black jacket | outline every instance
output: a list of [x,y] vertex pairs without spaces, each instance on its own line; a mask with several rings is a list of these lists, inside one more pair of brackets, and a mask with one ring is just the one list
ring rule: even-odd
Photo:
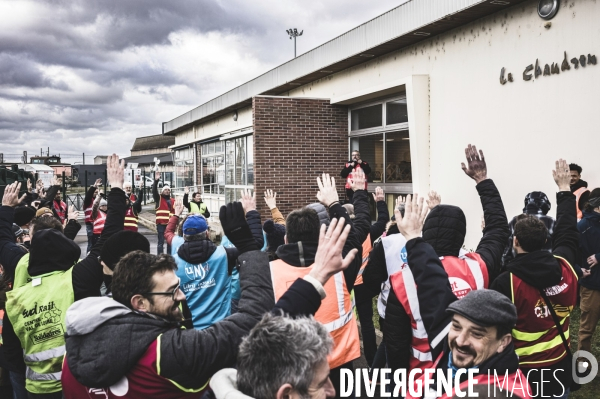
[[[354,198],[354,203],[355,219],[350,219],[345,208],[338,203],[329,208],[329,213],[331,218],[343,218],[353,226],[342,251],[343,257],[354,248],[358,249],[358,253],[348,268],[344,271],[344,275],[348,291],[352,291],[354,284],[362,263],[362,244],[367,237],[370,231],[370,217],[367,193],[365,190],[356,190]],[[279,258],[289,265],[299,267],[307,267],[314,263],[314,259],[316,254],[318,243],[314,242],[299,242],[282,245],[277,249],[276,253]]]
[[[340,174],[341,177],[346,178],[347,178],[349,174],[353,172],[355,167],[357,166],[357,162],[352,160],[351,160],[346,163],[346,165],[342,170]],[[371,172],[371,168],[369,164],[365,161],[361,161],[363,162],[359,165],[365,174],[366,175],[370,174]]]
[[267,254],[259,251],[250,251],[239,256],[241,292],[238,312],[203,330],[187,330],[178,328],[172,323],[145,315],[131,312],[124,316],[107,321],[90,333],[82,335],[66,335],[67,360],[71,372],[80,383],[88,387],[110,386],[117,382],[134,367],[152,342],[160,336],[160,375],[188,389],[200,389],[220,369],[234,366],[238,347],[242,339],[266,312],[283,312],[294,316],[314,314],[318,309],[321,301],[318,293],[310,283],[299,278],[275,305]]
[[[81,252],[79,246],[66,236],[55,230],[43,230],[34,234],[31,244],[28,272],[31,276],[35,276],[60,270],[66,270],[73,266],[72,277],[75,301],[90,296],[100,296],[100,287],[103,281],[102,265],[97,261],[105,241],[114,234],[123,230],[126,206],[124,192],[118,188],[113,188],[108,197],[109,207],[105,227],[98,242],[92,248],[88,256],[78,262]],[[25,253],[16,244],[7,242],[6,238],[8,226],[12,226],[12,217],[14,217],[14,208],[3,206],[0,209],[0,261],[13,278],[17,263]],[[0,348],[4,352],[7,362],[11,365],[10,370],[23,373],[25,369],[20,341],[15,333],[6,313],[3,319],[3,338],[4,344]]]
[[[490,281],[497,275],[500,269],[503,251],[509,232],[506,214],[499,192],[491,179],[486,179],[476,186],[481,200],[486,225],[481,239],[475,252],[481,256],[487,267]],[[466,231],[466,218],[461,209],[455,206],[447,205],[438,205],[430,213],[425,221],[423,232],[423,240],[433,247],[437,256],[458,256],[464,242]],[[391,368],[408,368],[410,358],[412,330],[410,320],[394,291],[390,289],[386,309],[385,324],[383,333]],[[387,268],[382,247],[381,254],[377,257],[382,264],[376,273],[370,273],[363,277],[370,284],[374,285],[373,278],[386,278],[378,283],[387,280]],[[429,296],[429,301],[437,305],[438,299],[433,292]],[[449,285],[446,272],[442,269],[444,275],[446,279],[444,284]],[[426,292],[426,287],[419,287],[419,292]]]
[[[557,217],[553,240],[553,249],[552,253],[542,250],[517,255],[506,267],[507,271],[502,273],[494,282],[491,288],[503,294],[512,300],[510,277],[511,272],[520,278],[527,284],[538,289],[550,287],[559,284],[562,278],[562,272],[560,264],[554,256],[560,256],[567,260],[571,265],[576,265],[579,234],[577,228],[575,197],[571,192],[557,192]],[[556,370],[556,376],[564,386],[570,386],[571,376],[564,370],[569,370],[570,359],[566,357],[547,369]],[[548,394],[557,395],[562,392],[562,386],[553,377],[544,386],[544,392]],[[577,291],[577,285],[573,285],[568,288]],[[567,306],[575,306],[576,302],[571,304],[561,304]],[[525,372],[531,368],[521,367]]]
[[[583,267],[588,268],[587,258],[592,255],[596,255],[596,259],[600,261],[600,213],[592,211],[584,211],[582,220],[577,225],[580,236],[580,253],[579,264]],[[600,267],[597,266],[590,268],[591,275],[585,278],[579,280],[580,285],[589,289],[600,290]]]

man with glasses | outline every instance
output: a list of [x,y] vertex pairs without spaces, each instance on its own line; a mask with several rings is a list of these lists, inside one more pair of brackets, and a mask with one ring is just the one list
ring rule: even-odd
[[[371,168],[369,164],[361,159],[360,151],[356,150],[353,150],[351,156],[351,160],[347,162],[341,172],[341,177],[346,178],[346,182],[345,186],[346,194],[349,203],[352,203],[352,200],[354,192],[352,188],[351,181],[353,178],[353,173],[357,168],[361,168],[366,175],[371,174]],[[367,189],[367,179],[365,179],[364,191]]]
[[269,310],[295,315],[308,315],[316,312],[325,293],[323,287],[330,277],[347,267],[358,251],[354,249],[342,260],[342,250],[351,227],[334,219],[326,233],[322,226],[319,247],[311,273],[303,279],[297,279],[275,305],[267,253],[259,251],[255,242],[244,242],[248,228],[243,207],[239,202],[222,206],[219,217],[225,233],[241,253],[239,260],[241,295],[238,312],[203,330],[179,328],[182,317],[179,305],[185,298],[176,274],[177,265],[171,256],[163,255],[156,256],[138,251],[130,253],[121,259],[115,268],[112,281],[113,300],[106,298],[88,298],[75,303],[68,309],[66,324],[66,357],[63,369],[63,392],[66,399],[90,397],[119,398],[200,398],[208,386],[208,381],[217,371],[234,365],[241,340]]

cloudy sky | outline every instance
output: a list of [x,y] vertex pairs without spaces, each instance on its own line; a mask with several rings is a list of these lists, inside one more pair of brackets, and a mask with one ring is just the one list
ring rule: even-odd
[[81,152],[87,157],[112,152],[127,156],[135,138],[161,133],[161,124],[271,69],[293,57],[293,44],[284,31],[289,28],[304,29],[304,35],[298,39],[298,54],[305,52],[401,4],[406,0],[331,0],[323,2],[280,0],[167,1],[163,0],[48,0],[42,1],[0,0],[0,149],[5,159],[16,160],[25,149],[31,156],[50,146],[50,153],[60,153],[66,162],[81,162]]

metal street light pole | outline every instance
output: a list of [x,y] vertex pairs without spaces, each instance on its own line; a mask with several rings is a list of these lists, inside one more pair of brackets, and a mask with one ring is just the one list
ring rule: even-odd
[[297,37],[302,35],[303,34],[303,30],[299,32],[298,31],[296,28],[292,28],[294,29],[289,29],[285,31],[287,32],[291,41],[292,37],[294,40],[294,56],[296,59],[296,39]]

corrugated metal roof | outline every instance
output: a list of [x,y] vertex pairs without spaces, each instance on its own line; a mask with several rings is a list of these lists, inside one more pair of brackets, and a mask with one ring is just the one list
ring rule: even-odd
[[360,54],[379,56],[413,44],[488,15],[505,9],[526,0],[510,0],[508,5],[492,4],[492,0],[410,0],[405,3],[349,31],[336,38],[273,69],[260,76],[231,90],[168,122],[163,123],[163,134],[173,134],[193,124],[208,120],[251,104],[252,97],[258,95],[275,95],[326,76],[365,62],[373,58],[366,58]]

